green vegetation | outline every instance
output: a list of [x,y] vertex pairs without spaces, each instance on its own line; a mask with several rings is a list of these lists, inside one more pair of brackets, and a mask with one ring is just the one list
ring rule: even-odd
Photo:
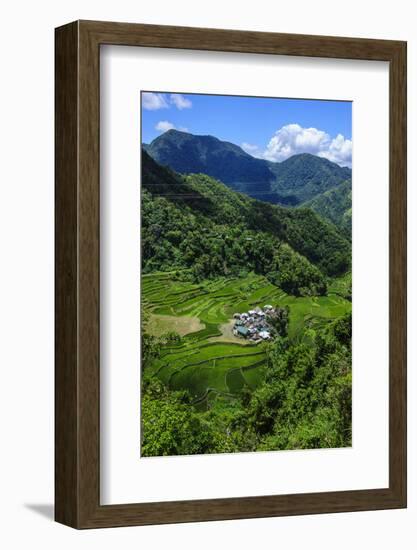
[[349,238],[351,234],[352,212],[352,190],[351,181],[348,180],[315,197],[302,206],[310,208],[322,217],[333,223],[343,231]]
[[295,198],[295,204],[300,204],[312,199],[312,198],[340,185],[343,182],[351,179],[351,170],[346,167],[342,167],[326,159],[309,154],[303,153],[304,154],[295,155],[280,163],[272,163],[272,169],[276,177],[275,181],[272,185],[272,190],[284,196],[291,196]]
[[347,272],[346,274],[338,278],[333,279],[331,284],[329,287],[329,293],[332,293],[342,297],[351,302],[352,300],[352,276],[351,272]]
[[[250,347],[238,346],[240,357],[230,344],[216,349],[198,349],[193,359],[184,351],[182,364],[180,352],[168,365],[172,375],[159,371],[158,376],[150,374],[151,365],[145,367],[142,388],[142,452],[144,456],[214,453],[244,451],[338,447],[351,446],[351,318],[349,314],[315,331],[310,341],[295,343],[284,337],[253,353]],[[213,358],[219,353],[224,355],[220,358]],[[200,392],[200,399],[194,398]]]
[[[232,191],[222,184],[204,175],[193,175],[184,178],[156,164],[147,154],[143,151],[142,200],[142,234],[143,272],[148,273],[156,270],[191,269],[190,276],[196,281],[222,276],[238,275],[244,270],[264,274],[276,272],[278,267],[286,272],[282,276],[287,289],[296,293],[323,294],[326,288],[325,276],[343,274],[350,267],[350,244],[333,226],[323,221],[309,209],[289,209],[254,200]],[[307,278],[300,275],[301,268],[309,271]],[[280,251],[281,244],[287,245]]]
[[[350,312],[350,302],[334,293],[321,297],[295,297],[287,294],[263,277],[252,273],[241,279],[218,279],[197,284],[181,280],[184,274],[180,272],[154,273],[142,276],[142,293],[145,312],[144,331],[146,335],[151,315],[165,315],[168,320],[178,317],[199,318],[205,328],[168,343],[166,335],[158,338],[149,336],[159,351],[153,353],[148,361],[143,360],[144,373],[143,386],[153,388],[141,407],[154,409],[155,389],[153,385],[157,380],[163,384],[163,388],[158,395],[167,399],[167,405],[175,403],[175,407],[193,412],[197,420],[203,421],[203,413],[211,419],[211,423],[223,423],[222,416],[224,407],[229,413],[241,411],[241,396],[244,391],[253,392],[265,384],[265,377],[271,374],[271,350],[275,344],[248,344],[241,340],[235,342],[223,341],[221,328],[236,312],[241,313],[266,302],[289,307],[288,347],[292,350],[296,344],[303,350],[309,349],[321,332],[326,332],[335,320]],[[221,450],[204,451],[201,446],[195,452],[221,452]],[[152,454],[149,446],[144,446],[143,453]],[[218,425],[216,439],[219,441],[221,429]],[[146,442],[148,433],[144,424],[143,429]],[[186,454],[193,452],[187,448]]]
[[[143,151],[142,156],[142,271],[141,284],[142,306],[142,456],[350,446],[351,440],[351,303],[350,243],[333,224],[326,222],[309,208],[285,208],[250,198],[203,174],[180,175],[158,164]],[[272,342],[255,343],[232,334],[233,315],[271,303],[278,313],[273,321],[277,336]]]

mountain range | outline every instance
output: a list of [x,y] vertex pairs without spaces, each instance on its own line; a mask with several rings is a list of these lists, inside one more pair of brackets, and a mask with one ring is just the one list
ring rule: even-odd
[[[251,156],[235,144],[208,135],[200,136],[172,129],[159,136],[149,144],[142,146],[155,161],[181,174],[202,173],[221,181],[229,187],[259,200],[286,206],[301,206],[305,204],[336,225],[339,220],[346,219],[345,212],[340,212],[341,205],[347,206],[346,211],[350,209],[351,177],[351,170],[323,158],[307,153],[293,155],[282,162],[273,162]],[[337,193],[331,193],[331,201],[327,195],[319,199],[324,194],[337,189]]]

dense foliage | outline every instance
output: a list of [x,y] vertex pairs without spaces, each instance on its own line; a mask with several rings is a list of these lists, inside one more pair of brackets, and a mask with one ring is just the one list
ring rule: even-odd
[[272,190],[283,195],[289,195],[295,197],[298,203],[303,203],[351,178],[351,170],[346,167],[342,167],[326,159],[306,153],[291,156],[282,163],[276,163],[271,166],[276,178],[272,186]]
[[212,453],[265,450],[342,447],[351,446],[351,316],[347,315],[315,333],[310,344],[293,344],[283,337],[270,345],[268,352],[268,368],[265,381],[253,393],[247,388],[242,391],[240,400],[219,396],[207,411],[201,412],[191,402],[187,392],[171,392],[159,381],[147,377],[145,365],[142,404],[142,451],[145,456]]
[[303,205],[313,210],[322,217],[333,223],[343,231],[349,238],[351,234],[352,212],[352,188],[351,181],[347,180],[339,185],[330,189],[322,194],[315,197]]
[[158,456],[192,454],[198,454],[210,452],[213,437],[206,422],[193,408],[186,392],[170,392],[160,381],[155,380],[143,385],[142,402],[142,432],[144,436],[142,440],[142,456]]
[[264,274],[295,294],[323,294],[326,289],[325,275],[333,275],[345,272],[350,262],[350,246],[334,227],[321,220],[309,209],[294,210],[256,201],[229,189],[224,185],[204,175],[194,175],[182,177],[156,164],[147,154],[143,152],[142,188],[142,238],[143,254],[142,259],[144,272],[189,268],[195,280],[224,275],[237,275],[243,270]]
[[268,280],[288,293],[296,296],[301,295],[305,296],[310,295],[325,295],[327,287],[319,270],[299,254],[294,252],[288,245],[284,243],[279,248],[269,266],[269,269],[266,275]]

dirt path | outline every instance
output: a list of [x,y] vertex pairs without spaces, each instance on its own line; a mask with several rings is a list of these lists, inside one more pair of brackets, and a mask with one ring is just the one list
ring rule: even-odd
[[237,343],[241,345],[248,345],[249,343],[248,341],[242,338],[235,336],[233,333],[234,320],[232,319],[226,323],[219,326],[219,329],[223,334],[220,336],[210,338],[210,342],[216,341],[220,342],[224,342]]

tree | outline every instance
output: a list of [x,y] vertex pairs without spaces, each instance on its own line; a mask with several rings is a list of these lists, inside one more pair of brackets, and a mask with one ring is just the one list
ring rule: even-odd
[[146,386],[142,399],[141,415],[142,431],[142,456],[162,456],[196,454],[205,454],[212,443],[212,437],[210,431],[202,422],[199,416],[195,412],[189,402],[188,396],[183,392],[170,392],[159,382],[154,380]]
[[289,306],[283,307],[276,307],[273,312],[269,313],[267,318],[269,323],[276,331],[278,335],[282,337],[286,337],[288,333],[289,315]]
[[142,362],[141,366],[143,372],[153,361],[160,356],[161,346],[160,341],[155,337],[146,333],[147,332],[142,332],[142,336],[141,340],[142,346]]

